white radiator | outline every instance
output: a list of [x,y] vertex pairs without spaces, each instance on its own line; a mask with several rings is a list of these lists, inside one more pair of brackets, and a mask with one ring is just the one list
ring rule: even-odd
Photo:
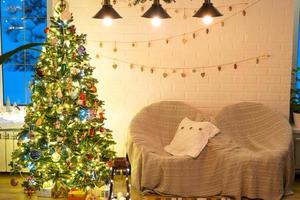
[[9,164],[11,160],[11,156],[13,151],[18,148],[17,143],[17,135],[19,131],[20,133],[20,129],[0,129],[0,172],[10,172],[10,169]]

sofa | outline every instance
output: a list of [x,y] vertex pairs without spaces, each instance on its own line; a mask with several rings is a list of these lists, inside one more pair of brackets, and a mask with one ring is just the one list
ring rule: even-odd
[[[128,158],[131,164],[131,179],[133,187],[145,194],[152,193],[184,197],[207,197],[219,195],[240,199],[244,197],[255,199],[277,200],[281,199],[286,195],[292,194],[291,187],[294,176],[294,162],[292,132],[288,121],[280,114],[261,104],[244,102],[228,106],[222,109],[214,118],[183,102],[169,101],[163,101],[144,107],[133,119],[129,128],[127,147]],[[170,143],[174,136],[181,120],[186,117],[196,121],[211,121],[221,130],[220,134],[211,139],[204,149],[196,159],[185,156],[173,156],[164,151],[164,147]]]

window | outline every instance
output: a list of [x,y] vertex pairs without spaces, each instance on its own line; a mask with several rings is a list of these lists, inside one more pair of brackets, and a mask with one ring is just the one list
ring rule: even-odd
[[[295,48],[297,53],[298,54],[294,57],[296,57],[296,61],[294,62],[294,66],[292,67],[296,67],[299,68],[300,66],[300,14],[299,16],[299,20],[295,26],[296,26],[296,31],[297,35],[295,39],[298,42],[294,42],[297,43]],[[296,89],[300,89],[300,81],[296,81],[295,84]],[[297,77],[300,78],[300,72],[298,72]]]
[[[44,42],[46,37],[44,30],[47,25],[47,0],[1,0],[1,6],[0,18],[1,24],[1,47],[2,53],[5,53],[27,43],[38,42]],[[29,85],[34,73],[34,67],[40,54],[39,49],[40,51],[41,47],[36,47],[35,50],[24,50],[11,57],[7,62],[3,64],[2,69],[3,102],[5,103],[9,97],[11,103],[16,103],[19,105],[25,105],[30,103],[30,94]]]

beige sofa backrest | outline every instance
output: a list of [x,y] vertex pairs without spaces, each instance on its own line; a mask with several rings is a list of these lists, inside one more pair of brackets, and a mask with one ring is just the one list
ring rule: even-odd
[[163,147],[171,142],[173,138],[179,124],[182,119],[186,117],[190,118],[192,120],[202,119],[206,118],[210,118],[193,107],[188,105],[183,102],[173,101],[163,101],[161,102],[155,103],[148,106],[141,110],[134,118],[131,123],[130,128],[131,137],[140,141],[144,139],[149,140],[147,139],[153,140],[160,143],[160,146]]

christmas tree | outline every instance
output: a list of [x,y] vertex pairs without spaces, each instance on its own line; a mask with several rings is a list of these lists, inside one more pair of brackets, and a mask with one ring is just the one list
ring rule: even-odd
[[[51,27],[44,30],[47,35],[46,44],[43,49],[36,67],[36,72],[30,87],[32,92],[32,102],[27,107],[25,121],[22,131],[18,135],[18,149],[13,152],[11,165],[12,172],[19,173],[26,168],[30,171],[22,185],[28,191],[35,191],[50,183],[56,188],[89,190],[89,189],[108,181],[110,173],[110,164],[115,154],[111,147],[114,143],[110,130],[104,128],[104,117],[103,102],[97,99],[96,79],[92,77],[93,68],[89,63],[89,57],[84,46],[86,39],[86,35],[82,34],[78,36],[74,25],[72,25],[73,19],[72,15],[66,8],[66,4],[61,0],[58,7],[55,10],[55,15],[51,19]],[[16,184],[16,180],[12,179],[12,184]]]

